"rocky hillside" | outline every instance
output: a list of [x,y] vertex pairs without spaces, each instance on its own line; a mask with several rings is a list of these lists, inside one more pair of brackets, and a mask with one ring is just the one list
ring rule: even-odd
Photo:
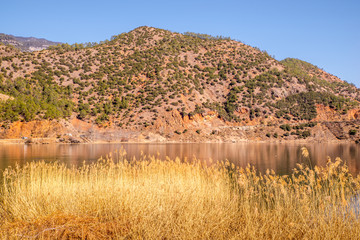
[[0,43],[2,43],[6,45],[10,45],[15,47],[25,52],[39,51],[47,48],[50,46],[61,44],[60,42],[53,42],[42,38],[26,37],[22,37],[4,34],[0,32]]
[[[296,59],[275,60],[265,52],[230,39],[192,33],[180,34],[149,27],[140,27],[128,33],[121,34],[99,44],[62,44],[37,52],[20,52],[5,46],[0,46],[0,92],[8,99],[1,102],[0,109],[0,119],[5,127],[13,122],[24,121],[64,119],[69,123],[76,119],[97,129],[109,129],[130,133],[138,133],[137,137],[148,139],[151,134],[163,139],[198,141],[229,138],[262,140],[271,139],[290,139],[315,137],[314,127],[320,133],[328,132],[332,136],[337,137],[321,122],[344,121],[351,122],[360,118],[359,104],[360,92],[354,85],[347,83],[309,63]],[[349,130],[354,130],[353,138],[359,137],[355,126],[350,123]],[[90,135],[88,130],[78,130],[78,135]],[[125,137],[119,133],[116,139]],[[2,135],[6,137],[6,128]]]

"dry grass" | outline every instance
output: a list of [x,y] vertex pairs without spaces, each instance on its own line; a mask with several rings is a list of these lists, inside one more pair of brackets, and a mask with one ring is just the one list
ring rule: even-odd
[[162,161],[154,157],[128,161],[120,151],[115,157],[77,168],[69,168],[62,164],[40,162],[13,169],[9,168],[4,171],[0,207],[0,231],[2,239],[167,239],[328,239],[332,238],[345,239],[359,238],[360,232],[359,206],[355,207],[353,199],[360,189],[360,179],[352,177],[339,159],[323,168],[308,169],[300,164],[291,176],[278,176],[270,172],[260,176],[253,168],[239,169],[226,162],[207,166],[198,161],[183,164],[179,159]]

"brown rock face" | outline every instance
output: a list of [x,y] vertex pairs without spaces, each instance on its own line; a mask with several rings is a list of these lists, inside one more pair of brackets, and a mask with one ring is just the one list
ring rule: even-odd
[[72,126],[79,131],[79,130],[82,131],[88,131],[93,130],[93,128],[99,129],[98,128],[96,125],[83,121],[80,120],[76,118],[74,118],[70,121]]
[[348,116],[349,120],[359,120],[360,118],[360,109],[352,109],[348,111]]
[[66,130],[62,124],[57,121],[41,120],[36,120],[29,122],[15,122],[9,125],[9,127],[5,129],[1,129],[0,136],[2,138],[6,138],[10,139],[24,137],[33,137],[37,138],[48,137],[56,137],[56,135],[64,133]]
[[240,108],[234,113],[238,115],[247,114],[249,113],[249,110],[246,108]]
[[333,109],[327,106],[322,105],[318,104],[317,106],[316,104],[317,117],[312,121],[321,122],[326,121],[324,122],[331,121],[337,121],[341,120],[341,116]]

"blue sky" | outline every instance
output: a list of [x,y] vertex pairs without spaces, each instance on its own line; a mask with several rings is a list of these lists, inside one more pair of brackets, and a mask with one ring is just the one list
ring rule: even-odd
[[298,58],[309,62],[343,79],[360,87],[360,0],[354,0],[309,0],[296,1],[274,0],[232,1],[228,0],[216,1],[209,0],[205,1],[188,0],[176,1],[144,1],[140,0],[126,1],[105,0],[99,1],[66,0],[60,1],[44,1],[13,0],[1,2],[0,14],[0,32],[21,36],[43,37],[49,40],[71,43],[92,42],[98,42],[140,26],[150,26],[182,33],[187,31],[217,35],[227,36],[266,51],[279,60],[289,57]]

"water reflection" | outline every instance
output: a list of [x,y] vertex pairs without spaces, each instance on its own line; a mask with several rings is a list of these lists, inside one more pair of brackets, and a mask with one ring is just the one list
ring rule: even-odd
[[[157,155],[163,159],[167,156],[171,158],[180,157],[182,160],[186,158],[191,160],[195,157],[203,161],[218,160],[223,160],[227,159],[237,165],[244,167],[249,164],[254,166],[259,170],[263,172],[267,169],[273,169],[280,174],[289,174],[296,165],[296,163],[305,163],[313,165],[326,165],[328,155],[332,159],[339,157],[348,163],[351,172],[356,174],[360,172],[360,146],[353,144],[326,144],[322,143],[305,145],[295,144],[246,143],[192,143],[144,144],[128,144],[90,144],[68,145],[64,144],[50,145],[0,145],[0,169],[4,169],[8,166],[22,165],[29,161],[39,160],[64,162],[69,165],[78,165],[85,161],[90,162],[122,148],[126,151],[129,157],[139,158],[142,151],[145,155]],[[304,158],[301,154],[301,147],[307,146],[310,154],[310,158]]]

